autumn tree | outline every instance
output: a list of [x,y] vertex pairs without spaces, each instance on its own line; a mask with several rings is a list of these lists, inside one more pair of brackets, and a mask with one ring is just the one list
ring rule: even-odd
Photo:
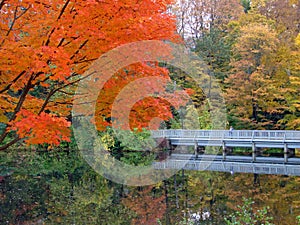
[[247,13],[241,20],[239,24],[235,24],[238,31],[238,36],[233,47],[234,58],[231,63],[232,69],[231,74],[226,81],[227,100],[230,106],[230,112],[239,118],[245,124],[252,122],[262,125],[266,125],[267,121],[262,108],[267,98],[271,100],[275,96],[268,96],[274,94],[268,91],[269,84],[273,82],[270,74],[265,71],[265,64],[269,59],[271,54],[275,52],[278,41],[277,34],[272,26],[272,22],[255,13]]
[[277,91],[279,91],[284,98],[284,101],[280,100],[285,109],[283,118],[278,122],[288,129],[299,129],[299,90],[299,81],[300,77],[299,68],[299,44],[297,44],[297,37],[299,40],[300,16],[300,2],[291,0],[278,1],[276,0],[265,1],[265,4],[261,5],[259,9],[259,12],[267,17],[276,21],[276,29],[279,33],[279,38],[280,42],[277,54],[273,56],[272,60],[269,64],[269,69],[276,73],[276,77],[280,80],[280,87],[277,87]]
[[[136,128],[141,131],[143,128],[158,129],[160,122],[168,120],[173,117],[171,110],[171,106],[178,110],[181,105],[185,105],[189,101],[188,88],[187,93],[181,89],[177,90],[167,90],[168,85],[172,82],[167,68],[160,67],[157,63],[152,64],[147,63],[145,64],[135,64],[121,70],[105,83],[103,88],[100,93],[101,98],[98,98],[97,102],[96,115],[100,118],[95,122],[99,130],[105,130],[107,126],[114,126],[115,128],[128,129],[132,130]],[[129,127],[126,127],[125,123],[119,118],[122,118],[126,111],[130,111],[129,115]],[[114,108],[116,101],[121,107]],[[135,97],[137,101],[131,102]],[[156,122],[153,118],[159,118]]]
[[[98,1],[92,0],[79,2],[70,0],[39,1],[25,0],[2,0],[0,4],[0,53],[1,57],[0,97],[1,112],[0,150],[2,150],[21,140],[25,140],[26,144],[35,144],[46,143],[57,145],[62,140],[68,141],[70,134],[70,112],[74,87],[80,80],[84,79],[83,74],[92,62],[104,53],[120,45],[136,41],[147,40],[163,40],[178,41],[175,31],[175,22],[172,16],[165,11],[172,0],[154,1],[150,0],[136,1],[127,0],[115,1]],[[143,66],[139,65],[142,71]]]
[[281,38],[284,38],[287,42],[287,39],[292,46],[293,44],[293,38],[295,38],[300,31],[300,12],[299,8],[300,6],[300,2],[296,0],[269,0],[259,7],[259,12],[263,15],[264,15],[268,18],[275,20],[277,29],[279,30],[281,34]]
[[299,98],[298,94],[299,76],[299,49],[296,44],[299,31],[299,1],[288,0],[280,1],[275,0],[211,1],[178,1],[174,8],[177,19],[178,31],[209,66],[209,73],[215,75],[220,81],[226,93],[230,121],[240,127],[274,129],[299,129],[299,123]]
[[[231,61],[232,70],[230,75],[226,82],[226,89],[227,99],[232,120],[241,126],[245,126],[253,128],[281,129],[292,128],[290,122],[296,118],[292,115],[298,114],[298,110],[295,104],[297,101],[296,92],[298,93],[296,85],[299,75],[297,61],[298,50],[294,46],[294,39],[291,34],[292,42],[287,42],[283,37],[276,21],[267,18],[257,10],[265,5],[256,1],[249,12],[237,22],[230,23],[231,30],[231,34],[236,37],[233,49],[234,57]],[[297,127],[293,125],[293,130]]]
[[[287,108],[286,112],[283,118],[280,122],[285,125],[289,129],[300,129],[300,122],[299,118],[300,112],[300,104],[299,100],[300,98],[299,94],[300,76],[300,68],[299,64],[300,58],[300,46],[297,42],[297,38],[291,43],[294,43],[294,46],[283,45],[281,53],[281,61],[279,65],[282,69],[278,71],[278,75],[287,74],[286,83],[282,93],[285,97]],[[298,38],[299,40],[299,33]]]

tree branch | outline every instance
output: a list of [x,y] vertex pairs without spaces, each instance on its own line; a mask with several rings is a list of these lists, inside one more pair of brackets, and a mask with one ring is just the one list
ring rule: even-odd
[[67,0],[67,1],[63,7],[57,19],[58,20],[59,20],[65,11],[65,10],[67,7],[70,1],[71,0]]
[[49,34],[45,43],[45,46],[48,46],[49,45],[51,36],[54,32],[56,28],[54,28],[56,27],[52,28],[51,32]]
[[64,88],[68,87],[69,86],[77,83],[84,79],[85,79],[90,76],[94,74],[95,73],[92,73],[88,75],[77,80],[73,81],[55,89],[52,89],[47,96],[38,114],[42,113],[45,109],[49,102],[51,97],[57,92]]
[[[9,25],[9,30],[7,32],[5,36],[8,37],[11,32],[13,29],[13,27],[17,20],[21,17],[29,10],[30,6],[30,4],[19,16],[17,15],[19,6],[16,6],[14,11],[13,22],[12,20],[10,27]],[[5,39],[4,38],[1,44],[1,47],[4,43]],[[2,7],[1,5],[3,1],[0,4],[1,8]]]
[[4,89],[0,90],[0,94],[8,90],[21,76],[26,73],[26,71],[22,71],[15,79],[10,82],[11,83],[7,85]]
[[16,138],[8,143],[2,146],[0,146],[0,151],[2,151],[6,149],[16,143],[21,140],[21,139],[17,137],[18,138]]
[[[28,81],[20,97],[16,107],[9,121],[9,122],[13,121],[16,117],[17,114],[20,110],[24,102],[29,91],[32,87],[32,84],[33,76],[32,74]],[[0,144],[3,141],[8,134],[8,127],[10,126],[6,126],[5,130],[4,131],[0,137]]]
[[2,9],[5,4],[6,0],[1,0],[0,5],[0,10],[2,10]]
[[85,40],[75,52],[70,58],[72,60],[75,56],[75,55],[79,53],[79,52],[88,42],[88,40]]

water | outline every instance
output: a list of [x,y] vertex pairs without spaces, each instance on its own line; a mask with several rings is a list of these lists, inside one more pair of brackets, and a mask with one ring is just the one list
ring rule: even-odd
[[[269,207],[269,215],[274,218],[273,223],[278,224],[297,224],[296,216],[300,215],[300,195],[299,190],[300,178],[283,176],[263,175],[256,177],[252,174],[236,174],[211,172],[181,171],[169,179],[153,186],[141,187],[129,187],[113,183],[94,172],[82,158],[77,151],[57,150],[49,152],[45,151],[31,151],[16,150],[0,153],[0,224],[107,224],[111,225],[118,224],[178,224],[191,219],[197,224],[225,224],[224,218],[238,209],[236,205],[243,205],[243,198],[252,198],[254,202],[253,210]],[[209,215],[204,221],[203,215]]]

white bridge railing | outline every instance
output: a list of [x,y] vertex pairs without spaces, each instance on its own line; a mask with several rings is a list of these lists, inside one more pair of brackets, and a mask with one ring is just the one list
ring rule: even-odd
[[227,130],[156,130],[151,132],[153,138],[182,138],[215,139],[224,139],[228,138],[235,139],[266,140],[283,140],[281,141],[290,140],[300,140],[300,131],[284,130],[235,130],[231,131]]

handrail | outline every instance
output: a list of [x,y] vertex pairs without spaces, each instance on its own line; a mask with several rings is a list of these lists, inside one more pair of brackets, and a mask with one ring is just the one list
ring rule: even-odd
[[237,139],[249,139],[253,141],[254,139],[263,140],[280,140],[284,141],[291,140],[300,140],[300,131],[288,130],[234,130],[229,132],[228,130],[155,130],[151,131],[152,137],[156,138],[160,137],[171,138],[197,138],[220,139],[232,138]]

